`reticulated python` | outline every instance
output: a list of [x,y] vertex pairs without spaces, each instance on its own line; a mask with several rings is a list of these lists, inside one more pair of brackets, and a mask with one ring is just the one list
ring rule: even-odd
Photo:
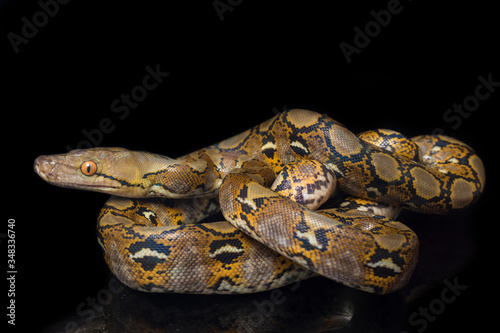
[[[37,157],[34,169],[43,179],[54,185],[113,194],[98,216],[98,240],[110,269],[125,284],[135,289],[152,292],[212,293],[246,293],[267,290],[319,274],[352,287],[375,293],[388,293],[405,286],[413,271],[418,258],[418,238],[409,228],[394,220],[402,208],[424,213],[443,213],[468,207],[477,200],[485,185],[485,173],[481,159],[464,143],[446,136],[420,136],[410,140],[396,132],[384,130],[370,131],[357,136],[328,116],[304,110],[290,110],[231,138],[176,159],[150,153],[129,151],[121,148],[99,148],[72,151],[66,154]],[[314,211],[334,193],[335,186],[348,196],[330,209]],[[228,222],[197,223],[220,209]]]

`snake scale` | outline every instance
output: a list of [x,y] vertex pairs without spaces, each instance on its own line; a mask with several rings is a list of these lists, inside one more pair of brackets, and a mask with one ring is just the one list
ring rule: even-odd
[[[175,159],[156,154],[126,150],[122,148],[96,148],[72,151],[66,154],[41,156],[35,160],[35,172],[52,185],[107,193],[112,195],[99,214],[97,230],[99,242],[110,270],[125,284],[134,289],[151,292],[202,293],[248,293],[268,290],[317,275],[321,275],[360,290],[382,294],[400,289],[408,282],[418,259],[418,238],[413,231],[395,219],[401,209],[438,214],[466,208],[475,202],[485,187],[485,173],[482,161],[469,146],[451,137],[423,135],[410,139],[392,130],[375,130],[356,135],[328,116],[306,110],[295,109],[280,114],[232,138]],[[331,208],[315,211],[338,191],[344,194]],[[227,221],[207,223],[202,220],[220,210]]]

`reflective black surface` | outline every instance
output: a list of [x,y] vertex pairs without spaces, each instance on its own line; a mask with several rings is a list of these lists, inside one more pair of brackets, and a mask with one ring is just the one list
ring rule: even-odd
[[410,223],[419,223],[414,229],[419,233],[422,246],[420,261],[409,285],[401,291],[385,296],[373,295],[351,289],[320,277],[303,281],[272,291],[255,294],[226,296],[210,295],[150,294],[132,291],[109,275],[103,288],[94,291],[65,316],[53,316],[52,324],[47,327],[44,332],[62,332],[66,330],[78,332],[327,332],[331,331],[348,332],[405,332],[435,331],[455,326],[459,317],[465,314],[469,317],[480,314],[482,310],[466,304],[477,299],[477,277],[472,274],[475,256],[478,252],[477,244],[470,234],[469,214],[440,217],[430,217],[424,222],[419,215],[404,213],[402,218]]

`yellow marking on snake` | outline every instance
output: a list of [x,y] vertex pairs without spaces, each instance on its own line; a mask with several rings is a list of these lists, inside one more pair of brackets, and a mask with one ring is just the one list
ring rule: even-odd
[[397,265],[393,263],[391,259],[384,259],[374,263],[370,263],[366,264],[370,267],[375,268],[381,267],[390,269],[397,273],[399,273],[401,272],[401,268]]
[[309,153],[308,148],[304,146],[301,142],[295,141],[293,141],[290,143],[292,147],[296,147],[304,151],[304,152]]
[[262,144],[261,150],[271,149],[276,150],[277,147],[276,146],[273,142],[268,142],[263,145]]
[[214,258],[218,255],[225,253],[239,253],[244,251],[243,249],[239,249],[233,246],[227,245],[215,250],[216,251],[210,254],[209,253],[209,257]]
[[130,257],[132,259],[138,259],[146,257],[155,257],[161,259],[167,259],[167,256],[163,253],[148,249],[143,249],[138,252],[134,254],[131,254]]
[[143,215],[148,219],[151,220],[152,215],[154,217],[156,216],[154,212],[150,211],[145,211],[144,213],[143,211]]

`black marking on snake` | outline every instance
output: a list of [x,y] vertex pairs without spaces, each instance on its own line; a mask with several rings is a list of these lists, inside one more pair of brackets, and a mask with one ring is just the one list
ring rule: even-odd
[[156,243],[154,239],[150,236],[144,241],[135,243],[130,245],[129,249],[132,259],[136,262],[141,264],[143,269],[147,271],[151,271],[155,269],[156,265],[165,261],[164,257],[163,259],[156,256],[150,255],[152,256],[147,255],[140,257],[134,257],[137,253],[143,250],[147,250],[154,251],[163,255],[167,256],[171,253],[170,246],[165,246],[161,244]]
[[[210,288],[217,291],[219,289],[224,282],[225,282],[226,285],[232,286],[236,286],[236,283],[231,279],[227,277],[222,277]],[[225,290],[225,288],[224,288],[220,290]]]
[[[261,150],[263,154],[267,156],[270,159],[274,159],[274,155],[276,150],[275,148],[270,146],[271,147],[265,147],[267,148]],[[262,147],[263,147],[268,143],[272,143],[274,147],[274,145],[276,141],[273,135],[267,135],[263,138],[262,143]]]
[[[371,231],[374,234],[382,234],[383,227],[381,226],[373,226],[367,230]],[[383,216],[380,216],[382,220],[383,219],[387,219]],[[382,221],[378,221],[376,222],[380,222]],[[373,217],[376,218],[376,216]]]
[[[240,204],[241,208],[241,209],[244,213],[248,214],[252,213],[253,209],[251,206],[244,201],[242,200],[238,200]],[[237,197],[240,198],[244,199],[248,197],[248,186],[244,184]]]
[[[132,205],[127,207],[123,209],[119,209],[111,205],[106,205],[102,208],[110,211],[105,214],[100,214],[98,222],[99,226],[101,220],[105,215],[110,214],[114,216],[121,217],[128,219],[127,212],[128,214],[131,210],[134,214],[139,213],[144,216],[143,212],[147,210],[147,211],[151,211],[144,207],[139,206],[138,200],[132,200]],[[140,234],[133,232],[131,228],[126,228],[127,234],[131,234],[134,236],[130,238],[137,237],[141,239],[145,237]],[[140,225],[144,225],[138,221],[133,222]],[[158,223],[152,221],[155,225]],[[156,213],[155,215],[155,220],[156,222]],[[107,227],[112,227],[112,225]],[[101,229],[104,227],[100,227]]]
[[[288,268],[284,269],[277,274],[273,280],[273,281],[269,282],[268,286],[269,286],[273,283],[274,280],[278,280],[288,273],[297,270],[297,264],[293,263],[295,264],[289,266]],[[292,276],[288,276],[287,281],[294,282],[296,281],[294,275],[290,275]],[[285,281],[284,285],[287,284]],[[284,264],[283,262],[280,264]]]
[[[363,151],[356,155],[351,155],[350,157],[342,155],[335,150],[335,148],[331,142],[326,145],[329,149],[325,152],[328,154],[328,160],[324,163],[327,164],[336,165],[337,170],[334,171],[337,178],[339,179],[343,179],[348,171],[349,171],[344,164],[344,162],[351,162],[356,163],[360,161],[363,153]],[[330,138],[326,138],[326,141],[330,141]]]
[[[174,227],[166,229],[157,235],[156,238],[161,239],[161,238],[165,238],[167,235],[174,234],[174,235],[180,233],[183,229],[192,228],[196,227],[197,225],[190,224],[188,225],[182,224],[184,225],[178,225]],[[145,236],[141,236],[142,240]]]
[[352,217],[346,217],[341,215],[333,214],[325,214],[323,211],[322,214],[323,214],[341,223],[342,223],[342,225],[338,225],[337,228],[341,228],[343,225],[346,226],[351,226],[356,219]]
[[124,186],[133,187],[142,187],[142,184],[133,184],[123,180],[118,179],[112,176],[107,175],[102,173],[96,175],[101,176],[104,178],[107,178],[120,183],[120,185]]
[[245,214],[249,214],[252,213],[252,209],[253,210],[251,206],[245,203],[241,202],[240,205],[241,205],[241,209]]
[[303,186],[297,186],[299,185],[295,186],[295,190],[294,201],[295,201],[304,205],[308,204],[311,201],[309,200],[305,200],[302,192],[304,188]]
[[178,181],[172,181],[168,183],[157,182],[152,185],[155,186],[162,187],[166,190],[172,193],[181,194],[185,194],[196,188],[201,188],[206,184],[200,184],[194,188],[189,183],[190,178],[186,179],[181,175],[185,174],[189,174],[193,176],[204,176],[204,171],[199,171],[192,168],[189,165],[181,163],[177,163],[175,164],[169,165],[162,169],[157,171],[144,174],[142,178],[146,179],[150,177],[154,177],[166,175],[170,176],[172,179],[176,179]]
[[[143,239],[146,237],[145,236],[139,233],[135,232],[132,226],[121,223],[122,224],[113,224],[105,225],[103,226],[99,224],[98,231],[98,235],[104,235],[104,234],[108,228],[110,233],[114,233],[118,232],[126,239]],[[120,214],[114,214],[114,211],[110,213],[117,216],[123,216]],[[122,229],[117,231],[115,229]]]
[[[116,210],[116,212],[127,212],[131,210],[135,210],[137,208],[138,202],[137,200],[130,200],[132,201],[132,205],[127,207],[123,209],[119,209],[112,205],[106,204],[103,206],[102,210],[106,210],[104,209],[110,210],[113,214]],[[100,214],[103,216],[104,216],[104,214]],[[117,216],[118,216],[118,214],[114,214]]]
[[164,262],[164,259],[159,258],[152,256],[145,256],[141,258],[134,258],[134,261],[140,264],[145,271],[153,271],[157,264],[160,263]]
[[325,229],[319,229],[314,231],[314,237],[319,246],[313,245],[310,242],[309,238],[305,237],[301,237],[294,232],[294,237],[300,241],[301,242],[300,246],[307,251],[315,250],[319,250],[323,252],[328,250],[332,250],[328,247],[329,245],[329,240],[325,233],[329,232],[329,231]]
[[246,222],[245,225],[247,228],[253,230],[251,231],[255,231],[255,229],[246,214],[240,213],[239,216],[240,219],[245,221]]
[[280,174],[282,178],[282,180],[278,185],[277,183],[275,190],[273,191],[278,192],[287,190],[291,190],[292,188],[291,180],[290,179],[292,178],[288,168],[285,168],[281,170]]
[[328,250],[329,240],[327,236],[326,237],[327,232],[330,232],[326,229],[317,229],[319,230],[315,230],[315,237],[317,241],[321,246],[320,250],[325,251],[327,251]]
[[206,232],[215,236],[229,237],[227,238],[234,237],[240,235],[240,231],[236,229],[235,231],[230,233],[224,232],[219,232],[210,228],[209,228],[202,224],[195,224],[189,226],[193,228],[198,228]]
[[392,264],[398,267],[402,271],[406,263],[404,259],[398,253],[389,251],[381,248],[378,245],[374,253],[370,258],[370,260],[367,264],[372,268],[375,275],[384,278],[396,276],[401,273],[389,267],[382,266],[378,266],[383,260],[392,261]]
[[[375,130],[374,133],[375,132],[382,138],[382,142],[380,143],[379,148],[381,148],[390,152],[395,152],[396,150],[396,145],[399,143],[397,142],[402,140],[413,143],[409,138],[400,133],[395,133],[387,134],[383,133],[379,130]],[[416,149],[413,150],[415,154],[414,160],[419,161],[420,159],[420,148],[419,150],[414,143]],[[396,141],[396,143],[391,142],[394,138]]]
[[297,231],[304,233],[311,229],[310,228],[305,221],[303,214],[301,214],[301,220],[297,225]]
[[241,241],[237,239],[229,239],[225,240],[217,240],[213,241],[210,245],[210,254],[214,256],[212,257],[226,265],[230,265],[235,261],[242,255],[243,255],[244,249],[243,245]]
[[296,233],[294,233],[294,237],[298,239],[301,242],[300,247],[304,249],[306,251],[317,250],[317,247],[316,247],[311,244],[310,243],[309,239],[305,238],[303,238],[299,237]]
[[267,200],[263,197],[260,197],[253,199],[253,201],[258,210],[263,208],[264,207]]
[[243,186],[238,195],[238,197],[245,198],[248,196],[248,187],[247,185],[243,185]]
[[286,170],[285,168],[283,171],[282,169],[283,180],[277,185],[276,186],[275,191],[278,192],[286,190],[290,190],[292,188],[290,178],[289,180],[289,175]]
[[166,292],[170,291],[168,289],[161,285],[155,284],[151,282],[146,285],[141,286],[141,288],[149,292],[151,292],[153,289],[154,288],[158,290],[162,290],[162,291]]
[[274,152],[275,152],[274,148],[267,148],[263,150],[262,149],[262,153],[268,157],[269,159],[273,159],[274,157]]
[[305,139],[301,136],[298,135],[298,133],[292,133],[289,138],[290,146],[291,150],[295,153],[301,156],[305,156],[309,154],[309,151],[307,147],[309,146]]
[[144,216],[147,219],[155,226],[158,226],[158,222],[157,218],[156,213],[145,207],[139,207],[137,210],[138,215]]
[[331,183],[327,180],[317,180],[312,184],[306,184],[306,189],[308,194],[311,194],[318,190],[320,190],[323,188],[327,188],[329,183]]
[[145,237],[144,235],[139,233],[135,232],[133,227],[124,225],[123,228],[125,230],[125,234],[127,235],[131,235],[129,237],[125,236],[122,238],[129,239],[144,239]]

